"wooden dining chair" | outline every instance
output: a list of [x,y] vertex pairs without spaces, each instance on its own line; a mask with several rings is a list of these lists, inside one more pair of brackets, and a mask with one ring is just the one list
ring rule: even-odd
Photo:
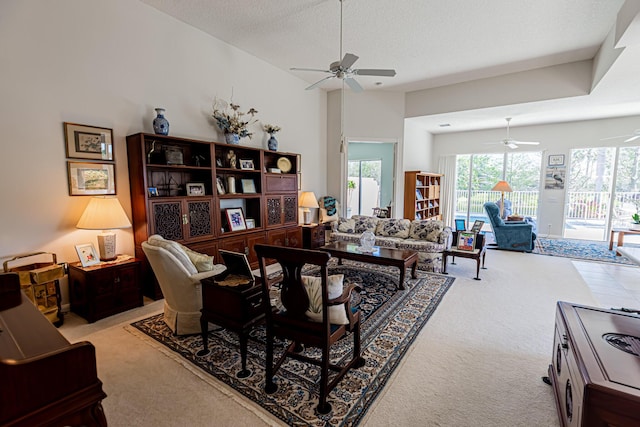
[[[361,291],[359,287],[353,284],[338,290],[340,295],[330,299],[330,295],[336,292],[339,276],[329,278],[327,265],[331,257],[327,252],[268,245],[256,245],[255,250],[258,256],[262,285],[263,299],[265,308],[267,341],[265,391],[270,394],[278,390],[272,378],[287,357],[320,366],[319,400],[317,409],[320,414],[328,414],[331,410],[331,406],[327,401],[327,396],[351,367],[364,367],[365,361],[361,355],[360,332],[360,311],[350,306],[351,295],[353,291]],[[353,357],[343,365],[332,364],[329,359],[331,346],[350,332],[353,336]],[[283,309],[279,311],[272,309],[269,303],[271,287],[281,283],[280,296]],[[274,341],[276,337],[291,341],[287,348],[274,365]],[[275,260],[282,266],[282,274],[275,277],[267,277],[267,260]],[[302,270],[305,264],[320,266],[320,278],[303,277]],[[302,346],[315,347],[321,349],[322,354],[320,359],[308,357],[301,354]],[[329,382],[329,369],[338,372]],[[317,301],[320,293],[322,301]],[[337,321],[341,324],[332,323]]]

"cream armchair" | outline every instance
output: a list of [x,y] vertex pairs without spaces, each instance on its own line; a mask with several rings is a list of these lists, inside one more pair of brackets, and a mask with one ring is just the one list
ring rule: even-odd
[[[146,241],[142,243],[142,248],[154,272],[164,296],[164,321],[176,335],[181,335],[201,333],[200,320],[202,304],[201,280],[208,277],[215,276],[225,271],[226,267],[221,264],[214,265],[211,257],[194,252],[174,241],[166,240],[158,235],[153,235]],[[197,271],[196,264],[202,270],[208,269],[208,271]]]

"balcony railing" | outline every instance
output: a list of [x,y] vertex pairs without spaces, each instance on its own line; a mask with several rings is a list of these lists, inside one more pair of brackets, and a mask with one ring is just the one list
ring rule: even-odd
[[[539,195],[539,191],[515,191],[510,193],[505,193],[505,199],[511,200],[512,208],[512,213],[536,218]],[[494,191],[473,190],[470,197],[471,203],[469,209],[470,215],[475,216],[479,215],[484,217],[484,204],[489,201],[495,202],[501,199],[501,193]],[[457,200],[456,209],[457,214],[462,213],[467,211],[469,192],[465,190],[457,190],[456,199]]]

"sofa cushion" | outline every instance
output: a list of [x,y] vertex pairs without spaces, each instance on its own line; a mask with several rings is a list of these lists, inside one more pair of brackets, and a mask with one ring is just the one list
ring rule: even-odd
[[162,236],[156,234],[149,237],[147,241],[149,244],[160,247],[166,250],[170,253],[183,265],[190,275],[198,273],[198,271],[194,265],[191,261],[186,253],[182,248],[180,244],[174,241],[164,239]]
[[[322,280],[320,277],[302,276],[302,282],[309,298],[309,308],[305,314],[314,322],[323,322],[322,303]],[[341,296],[343,292],[343,285],[344,275],[341,274],[337,275],[332,275],[328,276],[327,290],[329,299],[333,299]],[[346,314],[345,305],[341,304],[339,305],[329,306],[328,311],[330,323],[335,324],[349,324],[349,320]]]
[[340,217],[339,219],[338,226],[338,231],[346,233],[355,233],[355,220],[352,218],[348,218],[350,219]]
[[434,220],[413,220],[410,227],[409,237],[413,239],[418,239],[427,240],[433,242],[439,242],[439,237],[442,232],[444,228],[442,221]]
[[356,215],[351,218],[355,220],[355,233],[360,234],[366,231],[370,231],[375,233],[376,227],[379,219],[375,217],[364,216],[360,215]]
[[377,236],[390,237],[405,238],[409,237],[409,232],[411,224],[411,221],[407,219],[382,219],[378,221],[375,233]]

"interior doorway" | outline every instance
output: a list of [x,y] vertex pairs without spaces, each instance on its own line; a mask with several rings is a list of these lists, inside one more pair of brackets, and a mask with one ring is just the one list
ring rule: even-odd
[[362,141],[349,141],[347,151],[347,176],[344,184],[346,197],[345,209],[347,218],[353,215],[373,215],[373,208],[391,206],[394,202],[396,144],[392,142]]

